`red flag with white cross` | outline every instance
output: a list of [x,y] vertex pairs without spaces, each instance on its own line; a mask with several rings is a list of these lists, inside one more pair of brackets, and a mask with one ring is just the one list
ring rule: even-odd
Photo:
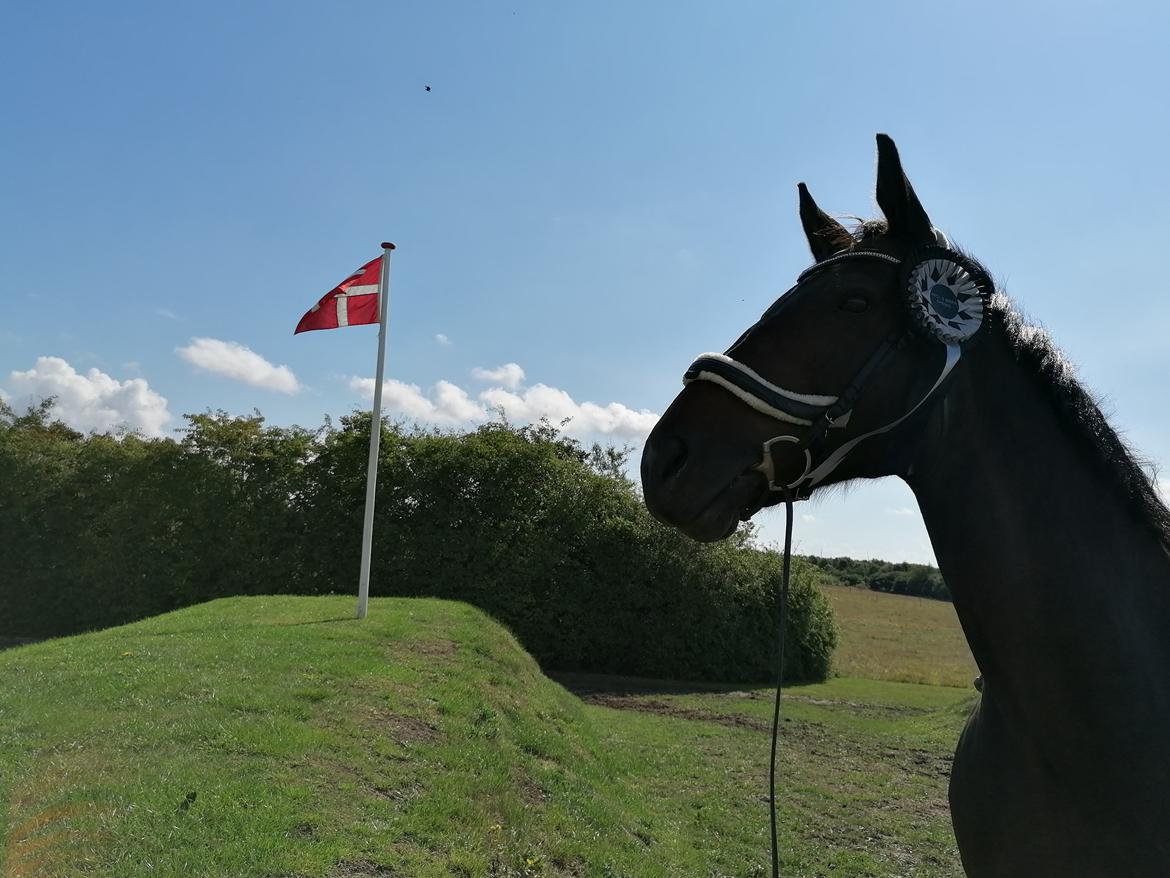
[[294,334],[312,330],[331,329],[352,325],[375,324],[379,322],[378,306],[379,280],[383,256],[379,256],[361,267],[326,295],[302,317],[295,330]]
[[382,255],[365,264],[327,294],[300,319],[294,334],[310,330],[333,329],[352,325],[379,324],[378,349],[373,406],[371,414],[370,444],[359,576],[357,618],[362,619],[367,615],[372,556],[374,512],[381,429],[372,429],[373,425],[381,425],[381,405],[387,331],[390,271],[390,254],[395,248],[394,243],[382,242]]

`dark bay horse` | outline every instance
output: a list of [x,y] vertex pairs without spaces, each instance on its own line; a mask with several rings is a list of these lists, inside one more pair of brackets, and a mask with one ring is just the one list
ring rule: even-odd
[[852,479],[897,475],[913,489],[970,647],[984,677],[983,693],[958,743],[950,785],[951,816],[965,870],[973,878],[1016,876],[1170,876],[1170,515],[1152,483],[1043,332],[1026,325],[976,261],[955,249],[932,225],[905,175],[893,141],[878,135],[877,201],[885,217],[850,232],[819,209],[801,184],[799,213],[816,263],[724,354],[702,355],[685,375],[686,385],[651,433],[641,462],[645,502],[654,515],[700,541],[721,540],[764,506]]

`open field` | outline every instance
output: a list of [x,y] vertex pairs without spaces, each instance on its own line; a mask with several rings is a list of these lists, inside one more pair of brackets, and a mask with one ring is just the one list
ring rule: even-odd
[[[506,631],[467,605],[428,600],[376,599],[367,622],[350,620],[351,598],[241,598],[222,600],[121,628],[0,652],[0,876],[256,876],[260,878],[351,878],[355,876],[762,876],[768,863],[766,784],[770,697],[767,689],[676,685],[602,678],[564,678],[585,701],[546,677]],[[974,694],[973,690],[843,678],[790,690],[784,709],[780,807],[785,876],[959,876],[944,796],[950,753]]]
[[834,656],[834,671],[843,676],[969,688],[979,672],[966,643],[953,606],[947,602],[882,593],[854,587],[831,586],[823,588],[832,604],[841,633],[840,643]]

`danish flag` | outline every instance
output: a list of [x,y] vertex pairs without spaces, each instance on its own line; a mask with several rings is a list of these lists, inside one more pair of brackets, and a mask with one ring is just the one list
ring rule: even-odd
[[326,295],[303,316],[296,327],[295,334],[310,330],[331,329],[353,325],[374,324],[379,323],[378,302],[379,282],[383,257],[379,256],[361,267]]

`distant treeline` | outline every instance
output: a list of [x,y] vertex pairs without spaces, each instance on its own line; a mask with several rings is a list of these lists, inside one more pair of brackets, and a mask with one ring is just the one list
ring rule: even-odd
[[[464,434],[383,425],[371,590],[373,595],[435,596],[472,602],[504,621],[546,667],[682,679],[763,680],[773,675],[780,558],[751,545],[746,533],[717,544],[699,545],[649,517],[633,484],[624,476],[625,450],[582,446],[552,426],[491,423]],[[356,592],[371,417],[360,412],[314,429],[269,426],[261,416],[191,415],[177,439],[79,434],[54,419],[50,402],[17,414],[0,400],[0,635],[30,637],[61,635],[122,623],[230,594]],[[837,635],[818,569],[798,559],[791,596],[785,663],[791,680],[823,679],[828,673]]]
[[832,582],[843,585],[868,588],[877,591],[951,601],[951,595],[938,569],[932,566],[898,562],[890,562],[877,559],[859,560],[844,557],[828,558],[813,556],[804,556],[807,560],[825,573]]

